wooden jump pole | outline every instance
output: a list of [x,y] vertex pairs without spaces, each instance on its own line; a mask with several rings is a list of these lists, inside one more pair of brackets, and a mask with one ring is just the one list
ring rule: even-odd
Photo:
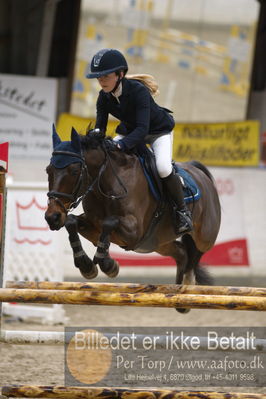
[[52,398],[67,399],[132,399],[162,399],[166,397],[169,399],[266,399],[266,394],[264,393],[221,392],[203,391],[183,391],[163,389],[147,389],[143,388],[139,389],[84,387],[80,387],[46,386],[38,386],[24,385],[20,386],[14,385],[3,386],[2,391],[2,395],[8,397]]
[[254,287],[237,287],[211,286],[189,285],[161,284],[157,285],[149,284],[119,283],[104,283],[84,282],[86,283],[78,282],[57,282],[45,281],[41,282],[27,281],[21,281],[17,282],[13,281],[6,281],[6,288],[25,289],[65,290],[75,290],[98,291],[118,292],[135,293],[165,293],[194,294],[205,295],[254,296],[266,297],[266,288]]
[[32,331],[2,330],[0,333],[0,343],[3,343],[19,345],[63,345],[66,343],[70,342],[70,335],[66,333],[62,332],[54,331]]
[[[62,345],[67,344],[72,340],[75,333],[54,331],[34,331],[2,330],[0,333],[0,343],[3,343],[19,345]],[[266,339],[253,339],[255,340],[245,339],[245,345],[249,347],[253,346],[253,354],[256,351],[260,353],[266,353]],[[160,349],[166,349],[166,335],[148,335],[152,339],[156,339],[156,347]],[[198,337],[200,345],[199,350],[209,350],[209,345],[208,338],[205,336],[200,336]],[[143,349],[143,339],[147,336],[144,334],[135,334],[136,339],[134,340],[136,347]],[[109,339],[117,335],[113,333],[106,332],[102,334]],[[121,339],[125,337],[131,337],[131,333],[122,333],[120,335]],[[229,347],[221,350],[224,353],[236,350]],[[220,341],[223,338],[218,338],[219,346],[221,346]],[[89,337],[89,331],[86,336]]]
[[247,310],[266,311],[266,297],[231,296],[219,295],[203,295],[183,294],[167,293],[169,294],[153,293],[117,293],[113,292],[76,290],[44,290],[22,289],[12,289],[2,288],[0,291],[0,302],[19,302],[38,303],[61,304],[84,305],[130,306],[147,307],[172,307],[212,309],[235,310]]

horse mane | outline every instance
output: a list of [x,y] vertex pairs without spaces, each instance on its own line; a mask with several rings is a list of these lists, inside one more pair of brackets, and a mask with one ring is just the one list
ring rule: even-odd
[[102,149],[108,152],[109,156],[115,156],[116,162],[118,166],[122,167],[126,165],[130,157],[135,157],[134,153],[130,154],[126,153],[118,149],[117,148],[114,141],[111,136],[107,136],[103,133],[87,132],[86,135],[79,134],[82,149],[86,151],[96,149]]
[[85,150],[90,149],[96,149],[99,147],[101,147],[101,149],[106,141],[112,142],[112,138],[109,136],[105,136],[105,134],[103,133],[89,133],[89,132],[85,135],[79,135],[80,137],[81,145]]

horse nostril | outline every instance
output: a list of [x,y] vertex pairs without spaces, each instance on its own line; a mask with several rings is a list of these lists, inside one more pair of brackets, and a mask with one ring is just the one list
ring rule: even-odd
[[46,215],[45,218],[47,222],[49,225],[53,225],[59,223],[61,217],[61,213],[59,212],[54,212],[54,213],[50,215]]
[[61,217],[61,213],[60,212],[56,212],[52,215],[52,219],[54,223],[55,223],[59,222]]

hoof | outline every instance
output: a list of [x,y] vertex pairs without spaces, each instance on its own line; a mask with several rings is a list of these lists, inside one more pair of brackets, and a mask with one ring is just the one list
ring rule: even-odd
[[107,258],[102,259],[99,265],[101,270],[109,277],[111,278],[115,278],[118,275],[119,271],[119,264],[113,259],[107,257]]
[[119,273],[119,263],[114,260],[113,262],[113,266],[110,271],[109,270],[106,274],[111,278],[115,278]]
[[97,277],[98,273],[98,269],[96,265],[94,264],[93,263],[90,270],[89,270],[85,268],[79,268],[81,274],[85,279],[89,280],[94,278]]
[[176,311],[183,314],[189,313],[191,309],[189,308],[176,308]]
[[85,279],[91,279],[95,278],[98,274],[98,270],[97,267],[88,256],[84,253],[83,254],[79,256],[74,258],[74,262],[76,267],[80,270],[80,272]]

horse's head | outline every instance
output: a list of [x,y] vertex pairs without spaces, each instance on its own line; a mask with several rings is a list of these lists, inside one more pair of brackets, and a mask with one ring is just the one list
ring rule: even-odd
[[64,226],[68,211],[77,204],[77,199],[81,196],[83,187],[87,180],[87,170],[84,158],[81,149],[81,144],[79,134],[72,127],[71,137],[71,141],[62,141],[53,127],[53,151],[50,163],[46,169],[48,176],[49,187],[48,198],[48,207],[45,214],[45,218],[51,230],[58,230]]
[[[53,151],[51,161],[47,169],[49,183],[48,202],[48,206],[45,216],[51,230],[58,230],[64,226],[68,212],[77,206],[90,191],[94,190],[101,198],[114,199],[120,199],[125,197],[127,190],[122,183],[113,167],[113,162],[111,158],[115,159],[118,167],[125,166],[127,156],[118,149],[110,138],[106,137],[104,133],[96,132],[89,132],[84,136],[80,136],[72,127],[71,137],[71,141],[62,141],[53,127]],[[122,194],[115,195],[112,188],[113,181],[117,181],[122,188]],[[101,185],[109,186],[107,190],[103,190]]]

